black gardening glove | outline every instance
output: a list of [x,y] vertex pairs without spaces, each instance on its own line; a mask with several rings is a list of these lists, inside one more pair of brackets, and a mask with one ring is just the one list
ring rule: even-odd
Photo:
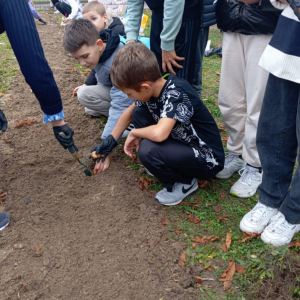
[[[104,162],[106,158],[106,156],[110,154],[114,148],[118,145],[118,143],[114,138],[112,135],[109,135],[103,142],[95,147],[91,150],[91,153],[95,151],[96,151],[96,155],[101,154],[105,156],[102,158],[102,162]],[[95,161],[100,162],[100,158]],[[90,154],[89,158],[92,158]]]
[[0,131],[5,132],[7,128],[7,120],[4,114],[0,108]]
[[66,124],[62,126],[54,126],[53,128],[54,134],[57,139],[63,148],[66,149],[73,146],[74,147],[77,152],[78,150],[79,149],[75,146],[73,138],[74,132],[71,128],[70,130],[69,126]]
[[293,10],[298,19],[300,20],[300,0],[287,0],[287,1],[290,5],[290,6]]

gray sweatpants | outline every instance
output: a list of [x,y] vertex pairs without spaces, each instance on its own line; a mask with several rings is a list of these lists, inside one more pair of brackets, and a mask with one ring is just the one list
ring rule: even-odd
[[110,92],[111,88],[107,86],[101,85],[93,85],[91,86],[84,86],[80,87],[77,93],[77,96],[79,101],[85,108],[85,112],[90,115],[94,116],[98,116],[102,115],[107,116],[109,115],[109,109],[111,105],[111,99]]

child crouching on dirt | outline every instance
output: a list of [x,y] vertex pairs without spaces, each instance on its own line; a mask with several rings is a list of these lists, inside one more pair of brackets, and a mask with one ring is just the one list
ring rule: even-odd
[[117,145],[118,140],[128,125],[132,122],[136,128],[131,131],[126,140],[124,148],[125,153],[132,157],[134,148],[138,151],[140,162],[164,185],[164,189],[156,194],[156,200],[165,205],[175,205],[199,189],[197,179],[206,180],[213,177],[224,168],[224,152],[218,128],[213,118],[191,85],[186,81],[170,74],[167,78],[162,78],[155,55],[145,46],[140,43],[131,43],[119,50],[114,59],[111,69],[111,77],[113,85],[118,88],[130,97],[136,100],[122,115],[112,133],[100,144],[93,149],[98,154],[104,155],[103,159],[97,161],[94,171],[98,173],[108,168],[110,163],[109,154]]
[[103,115],[108,116],[107,122],[101,137],[103,141],[110,135],[122,113],[133,103],[133,99],[129,99],[123,92],[113,86],[110,77],[110,68],[114,58],[119,49],[123,48],[124,44],[120,42],[119,35],[111,30],[104,30],[99,33],[96,27],[91,21],[84,19],[73,20],[66,26],[63,41],[64,49],[72,55],[80,65],[95,71],[95,76],[97,80],[97,85],[85,86],[80,88],[78,92],[78,98],[81,104],[85,106],[86,112],[96,116]]

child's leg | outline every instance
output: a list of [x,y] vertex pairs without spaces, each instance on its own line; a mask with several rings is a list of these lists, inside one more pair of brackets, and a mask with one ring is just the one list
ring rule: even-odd
[[[196,154],[191,147],[179,141],[168,138],[168,139],[160,143],[155,142],[145,139],[141,142],[139,150],[139,158],[142,163],[167,189],[171,190],[174,184],[179,182],[186,184],[190,184],[193,178],[206,179],[214,177],[222,168],[217,166],[211,169],[207,164],[206,158]],[[136,128],[140,128],[150,126],[156,124],[154,119],[146,107],[142,106],[143,107],[137,107],[134,111],[132,121]]]
[[84,86],[80,87],[77,93],[77,96],[79,101],[85,108],[86,113],[93,116],[98,116],[102,115],[107,116],[109,115],[109,109],[111,105],[110,87],[105,86],[101,85],[95,85],[91,86]]

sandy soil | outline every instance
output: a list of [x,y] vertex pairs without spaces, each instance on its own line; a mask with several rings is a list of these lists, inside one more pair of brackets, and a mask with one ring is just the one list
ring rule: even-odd
[[[161,223],[165,208],[156,203],[152,194],[138,190],[136,172],[127,169],[122,155],[114,154],[112,167],[103,174],[91,178],[84,175],[83,168],[73,160],[72,156],[59,145],[54,136],[50,124],[43,125],[42,120],[43,115],[35,98],[19,71],[4,99],[12,98],[4,108],[9,121],[9,130],[0,136],[0,194],[7,190],[8,194],[0,210],[11,212],[12,218],[10,226],[0,234],[0,240],[3,244],[0,248],[0,300],[31,299],[73,299],[153,299],[174,300],[201,299],[200,291],[194,287],[194,275],[200,276],[201,267],[190,268],[178,266],[178,259],[185,246],[169,241],[169,231]],[[57,25],[57,16],[53,14],[45,14],[42,18],[50,23],[46,26],[37,24],[47,59],[52,69],[61,92],[67,121],[75,132],[74,138],[79,149],[82,160],[86,162],[90,149],[100,142],[101,129],[99,119],[87,117],[77,99],[71,97],[74,87],[83,83],[85,76],[77,70],[72,71],[74,64],[62,48],[63,29]],[[15,128],[15,125],[26,119],[38,121],[30,126]]]

